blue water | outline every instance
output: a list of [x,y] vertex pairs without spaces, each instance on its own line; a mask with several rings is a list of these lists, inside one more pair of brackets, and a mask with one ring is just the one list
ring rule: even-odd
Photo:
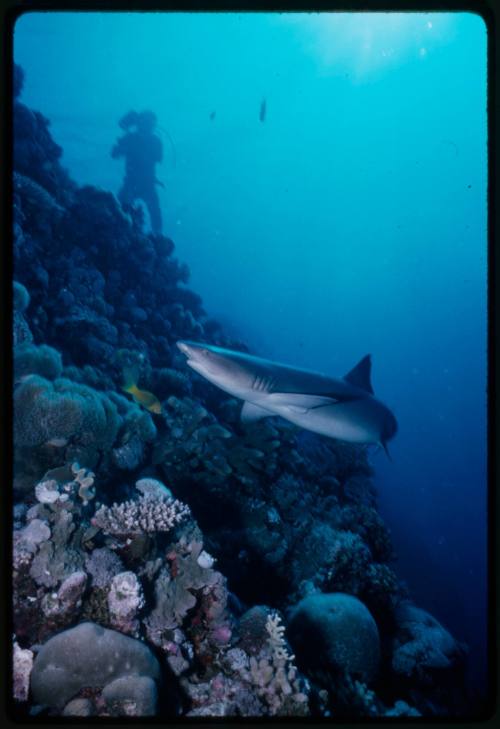
[[[381,453],[373,457],[382,512],[393,532],[399,571],[419,605],[428,609],[470,647],[471,676],[479,688],[485,681],[486,607],[486,30],[482,19],[471,14],[247,15],[27,14],[16,24],[15,57],[27,73],[22,101],[50,118],[53,136],[64,148],[63,162],[76,180],[118,192],[123,174],[122,163],[110,159],[110,149],[119,134],[117,121],[128,109],[154,109],[162,129],[165,158],[158,170],[165,233],[174,239],[179,257],[191,267],[191,287],[202,295],[208,312],[262,356],[342,376],[367,352],[372,353],[374,392],[396,412],[400,431],[391,445],[392,463]],[[259,108],[263,97],[268,102],[266,119],[259,122]]]

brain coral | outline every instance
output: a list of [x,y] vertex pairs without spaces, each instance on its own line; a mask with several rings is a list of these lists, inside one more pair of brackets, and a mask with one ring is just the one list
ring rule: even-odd
[[340,671],[365,681],[372,681],[377,672],[380,654],[380,646],[378,628],[370,612],[361,601],[354,597],[343,593],[330,593],[326,594],[315,594],[305,598],[297,605],[292,614],[288,633],[290,641],[300,663],[310,669],[326,669],[333,672]]

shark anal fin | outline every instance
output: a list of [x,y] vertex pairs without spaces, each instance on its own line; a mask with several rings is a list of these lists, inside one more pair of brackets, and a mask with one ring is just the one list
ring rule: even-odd
[[366,391],[374,395],[370,379],[371,373],[371,355],[365,355],[356,366],[345,375],[343,379],[349,383]]
[[241,415],[241,421],[244,423],[250,423],[255,422],[265,417],[271,416],[274,414],[269,411],[259,406],[247,401],[245,401],[242,408]]

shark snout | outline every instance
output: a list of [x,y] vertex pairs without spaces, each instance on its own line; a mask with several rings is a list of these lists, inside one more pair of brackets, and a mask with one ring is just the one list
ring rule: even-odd
[[192,342],[184,341],[181,340],[176,343],[179,349],[189,360],[196,361],[202,358],[203,350],[202,345],[199,345]]
[[209,378],[218,374],[219,368],[218,364],[211,351],[209,345],[206,345],[193,342],[180,340],[176,343],[178,348],[186,357],[188,366],[202,375]]

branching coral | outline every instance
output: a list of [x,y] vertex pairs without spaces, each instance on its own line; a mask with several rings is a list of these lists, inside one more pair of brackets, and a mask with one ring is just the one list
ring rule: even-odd
[[114,504],[110,507],[102,505],[92,519],[92,524],[107,534],[124,537],[146,533],[168,532],[190,515],[189,507],[175,499],[153,498],[146,496],[142,496],[138,499]]
[[307,684],[299,678],[296,667],[293,662],[295,656],[289,654],[284,635],[285,629],[278,614],[269,614],[266,623],[266,630],[268,635],[267,644],[258,656],[250,656],[249,671],[243,671],[243,675],[254,687],[258,696],[267,704],[269,715],[278,715],[299,716],[307,714],[308,710]]

